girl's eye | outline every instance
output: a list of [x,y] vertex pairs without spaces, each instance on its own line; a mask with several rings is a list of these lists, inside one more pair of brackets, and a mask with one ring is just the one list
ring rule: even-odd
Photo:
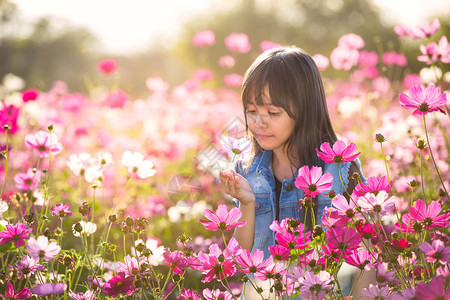
[[251,114],[255,113],[257,111],[253,110],[247,110],[246,113]]
[[280,115],[280,112],[270,112],[271,111],[267,112],[270,113],[268,114],[272,116],[276,116]]

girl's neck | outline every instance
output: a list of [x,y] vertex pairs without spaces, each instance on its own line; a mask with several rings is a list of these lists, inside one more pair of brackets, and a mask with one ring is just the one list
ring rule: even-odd
[[285,179],[290,179],[294,176],[296,171],[297,171],[298,166],[293,165],[292,161],[290,161],[288,156],[286,152],[285,151],[280,149],[281,150],[275,150],[273,151],[272,160],[272,168],[274,176],[281,182]]

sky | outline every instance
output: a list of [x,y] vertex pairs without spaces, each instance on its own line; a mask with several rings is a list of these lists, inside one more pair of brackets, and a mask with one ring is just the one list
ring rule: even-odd
[[[152,40],[159,38],[169,38],[175,36],[181,29],[184,22],[198,14],[213,9],[218,9],[221,1],[217,0],[74,0],[12,0],[18,7],[21,17],[25,20],[30,22],[44,16],[52,16],[63,22],[89,28],[99,39],[104,50],[111,53],[124,54],[147,49]],[[382,15],[385,20],[393,24],[398,23],[406,25],[414,25],[430,19],[437,12],[450,14],[450,1],[446,0],[373,0],[375,4],[381,8]]]

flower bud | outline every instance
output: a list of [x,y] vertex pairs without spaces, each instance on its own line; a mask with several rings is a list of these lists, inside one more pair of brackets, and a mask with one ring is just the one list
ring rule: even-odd
[[110,215],[108,219],[109,219],[109,222],[114,223],[116,223],[118,220],[117,214],[113,214],[111,215]]
[[4,130],[6,131],[10,129],[10,126],[8,124],[4,124],[3,127]]
[[53,124],[50,124],[47,128],[48,131],[53,131],[54,127],[53,128]]
[[334,199],[332,198],[336,197],[336,192],[333,190],[332,190],[328,193],[328,197],[331,199]]
[[427,144],[425,140],[426,139],[420,138],[419,138],[416,143],[416,147],[421,150],[423,150],[427,148]]
[[80,233],[84,230],[83,229],[82,225],[78,222],[78,224],[77,222],[73,228],[74,231]]
[[126,225],[130,227],[132,227],[134,225],[134,221],[132,217],[128,216],[127,218],[126,216],[125,223]]
[[30,213],[30,214],[24,216],[24,220],[30,225],[34,223],[36,220],[35,214],[34,213]]
[[79,207],[79,211],[82,216],[88,218],[89,218],[91,211],[91,207],[87,202],[83,202],[81,206]]
[[418,181],[414,179],[412,180],[407,184],[413,188],[421,186],[420,185],[420,181],[419,183]]
[[388,140],[381,134],[379,133],[378,132],[375,136],[376,141],[380,143],[382,143],[386,141]]

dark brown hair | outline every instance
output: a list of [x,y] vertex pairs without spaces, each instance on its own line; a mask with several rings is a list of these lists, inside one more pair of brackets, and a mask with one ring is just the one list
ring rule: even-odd
[[324,167],[324,163],[317,155],[315,150],[324,142],[334,143],[337,139],[330,120],[322,81],[319,70],[312,58],[297,47],[281,47],[264,52],[257,58],[247,71],[244,77],[242,88],[242,97],[247,133],[253,144],[253,152],[257,154],[264,151],[249,131],[248,126],[246,112],[248,104],[252,102],[258,105],[263,105],[263,95],[265,86],[269,87],[269,95],[273,105],[284,109],[290,117],[296,121],[293,133],[285,144],[290,162],[297,168],[303,165]]

